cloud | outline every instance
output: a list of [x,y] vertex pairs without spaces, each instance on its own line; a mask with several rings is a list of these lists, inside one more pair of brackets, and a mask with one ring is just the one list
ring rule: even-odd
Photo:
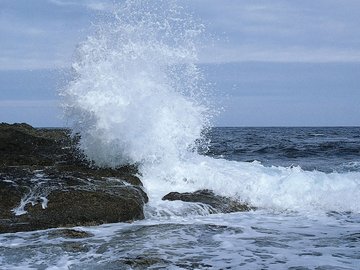
[[[84,17],[82,12],[69,8],[65,10],[59,9],[54,9],[52,6],[41,3],[40,7],[26,7],[27,2],[22,3],[14,1],[4,5],[0,14],[0,70],[30,69],[56,68],[69,66],[70,61],[75,47],[78,42],[86,36],[85,32],[81,33],[81,29],[86,28],[90,20],[89,16]],[[69,19],[69,13],[71,18]]]
[[[360,62],[360,17],[354,12],[360,8],[360,1],[348,0],[346,5],[334,0],[298,1],[276,0],[272,1],[248,0],[183,0],[179,2],[189,6],[188,10],[207,25],[208,36],[214,37],[211,43],[207,39],[204,44],[214,43],[212,47],[200,48],[200,62],[261,61],[290,62]],[[0,12],[0,69],[31,69],[69,66],[72,55],[77,43],[86,37],[87,33],[95,14],[112,9],[114,4],[114,0],[46,0],[32,1],[20,0],[16,1],[4,0]]]
[[113,6],[114,5],[112,5],[108,3],[100,2],[100,1],[98,2],[94,1],[92,2],[91,2],[87,4],[86,5],[87,8],[98,11],[102,11],[111,10]]
[[70,6],[84,7],[91,10],[97,11],[101,11],[112,10],[110,9],[114,6],[113,5],[109,0],[109,2],[107,1],[83,0],[75,1],[63,0],[47,0],[51,3],[55,5],[63,7]]
[[76,2],[60,0],[47,0],[51,3],[59,6],[67,6],[76,5]]
[[253,61],[300,62],[355,62],[359,61],[360,45],[360,37],[359,33],[360,25],[360,19],[354,11],[360,8],[360,2],[351,0],[345,5],[338,1],[330,0],[308,1],[287,1],[283,0],[269,1],[226,0],[222,1],[210,0],[193,0],[190,4],[201,16],[207,26],[207,31],[211,32],[215,37],[213,42],[215,46],[204,49],[201,53],[201,62]]

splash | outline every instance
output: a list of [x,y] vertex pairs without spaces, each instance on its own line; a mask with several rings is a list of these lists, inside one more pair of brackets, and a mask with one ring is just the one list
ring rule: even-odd
[[156,163],[168,158],[181,156],[194,148],[201,137],[201,133],[209,124],[211,113],[207,105],[202,74],[196,65],[197,60],[197,51],[196,44],[203,31],[203,26],[195,21],[190,15],[186,15],[180,6],[174,1],[157,1],[155,6],[151,0],[130,0],[119,6],[115,7],[113,12],[108,15],[106,22],[97,26],[97,31],[78,47],[77,60],[73,65],[74,79],[62,92],[64,109],[74,131],[81,134],[80,147],[89,159],[93,160],[98,166],[109,166],[114,167],[129,163]]
[[114,167],[130,163],[138,164],[142,174],[142,180],[150,198],[149,211],[156,216],[162,211],[168,215],[184,215],[188,212],[198,212],[195,208],[161,201],[161,197],[171,191],[185,192],[201,189],[211,189],[221,195],[234,197],[259,207],[275,209],[337,211],[347,211],[360,212],[360,173],[330,174],[303,171],[299,168],[265,167],[257,163],[243,163],[201,156],[194,151],[202,137],[202,132],[210,126],[210,119],[214,111],[207,100],[206,87],[202,74],[197,66],[197,43],[205,28],[189,15],[174,1],[168,1],[130,0],[114,9],[104,22],[97,26],[97,31],[80,45],[77,51],[77,59],[73,65],[74,79],[62,93],[64,110],[72,125],[73,131],[81,134],[80,147],[89,159],[94,161],[98,166]]
[[[278,211],[297,211],[305,214],[312,213],[323,213],[331,211],[360,213],[360,172],[335,173],[327,173],[316,171],[306,171],[298,167],[266,167],[258,162],[249,163],[226,160],[197,155],[193,155],[185,161],[179,160],[173,163],[171,167],[166,165],[149,167],[144,168],[145,187],[149,190],[151,210],[157,215],[161,212],[169,211],[170,206],[161,201],[161,196],[173,191],[182,192],[190,192],[202,189],[211,189],[220,195],[234,198],[260,208]],[[173,210],[174,215],[178,214]]]

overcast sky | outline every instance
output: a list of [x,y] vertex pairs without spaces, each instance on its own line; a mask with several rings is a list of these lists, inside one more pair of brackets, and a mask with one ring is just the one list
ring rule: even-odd
[[[183,4],[197,17],[204,22],[208,34],[213,37],[213,45],[200,50],[200,61],[209,79],[213,83],[220,105],[224,107],[224,113],[216,119],[216,125],[229,126],[287,126],[360,125],[360,0],[270,0],[182,0]],[[103,10],[109,9],[114,1],[84,0],[0,0],[0,121],[14,122],[25,121],[37,126],[62,126],[57,105],[58,100],[56,90],[59,84],[58,73],[49,70],[69,67],[76,45],[88,35],[92,24]]]

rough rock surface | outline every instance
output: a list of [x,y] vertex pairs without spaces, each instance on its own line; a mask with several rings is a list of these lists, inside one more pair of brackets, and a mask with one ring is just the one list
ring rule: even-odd
[[144,218],[143,208],[148,199],[142,188],[141,180],[136,176],[136,168],[131,166],[113,169],[97,168],[86,161],[76,147],[76,138],[72,139],[68,130],[64,129],[36,129],[26,124],[17,124],[11,125],[2,123],[0,127],[0,233],[35,230],[57,227],[87,225],[93,225],[116,222],[127,222]]
[[248,205],[232,199],[230,198],[221,196],[214,194],[214,192],[210,190],[200,190],[194,192],[184,193],[172,192],[164,196],[161,200],[167,200],[171,201],[180,200],[185,202],[189,202],[200,203],[205,204],[211,207],[213,213],[228,213],[233,212],[248,211],[254,209]]

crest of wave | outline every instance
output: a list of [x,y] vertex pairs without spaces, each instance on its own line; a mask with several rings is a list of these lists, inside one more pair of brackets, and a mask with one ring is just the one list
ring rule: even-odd
[[61,92],[65,114],[74,131],[81,135],[80,147],[88,158],[100,166],[117,166],[129,163],[156,163],[162,160],[182,156],[194,148],[204,129],[209,125],[210,113],[204,93],[202,74],[196,66],[197,56],[196,42],[203,31],[203,26],[194,21],[190,15],[184,15],[182,8],[172,1],[130,0],[119,6],[115,7],[113,12],[107,14],[106,20],[96,27],[96,32],[78,46],[76,60],[72,65],[74,77],[67,87]]

